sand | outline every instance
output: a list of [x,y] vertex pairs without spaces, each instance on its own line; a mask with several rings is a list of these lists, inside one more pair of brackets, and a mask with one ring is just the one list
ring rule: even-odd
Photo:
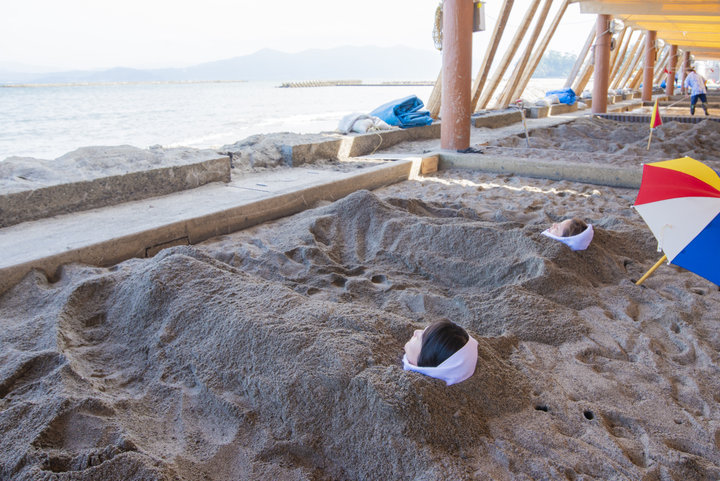
[[[657,260],[656,241],[632,207],[636,190],[459,171],[445,171],[371,192],[362,191],[293,216],[193,246],[172,247],[149,259],[133,259],[109,268],[68,264],[56,280],[34,272],[0,299],[0,479],[39,480],[162,480],[169,479],[390,480],[538,480],[703,480],[720,478],[720,292],[716,285],[680,268],[664,265],[641,287],[632,283]],[[401,369],[402,347],[414,330],[443,317],[462,324],[479,342],[479,361],[475,376],[455,386]],[[586,251],[574,252],[540,234],[549,224],[570,216],[581,216],[596,227],[595,239]],[[556,147],[546,154],[563,157]],[[703,141],[718,142],[716,132]]]

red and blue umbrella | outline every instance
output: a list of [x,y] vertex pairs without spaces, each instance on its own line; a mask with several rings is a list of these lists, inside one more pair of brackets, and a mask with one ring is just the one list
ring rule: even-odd
[[658,242],[658,249],[663,251],[669,263],[682,267],[720,285],[720,177],[713,169],[702,163],[689,157],[645,164],[643,168],[642,181],[634,207],[647,223]]

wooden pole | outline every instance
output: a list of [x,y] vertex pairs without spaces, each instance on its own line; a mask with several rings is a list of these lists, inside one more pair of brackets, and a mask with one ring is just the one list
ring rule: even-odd
[[613,89],[617,89],[622,82],[625,77],[627,71],[634,63],[636,61],[639,50],[639,48],[642,44],[642,33],[639,33],[638,37],[631,50],[629,55],[626,56],[622,65],[614,77],[611,87]]
[[667,260],[667,256],[663,255],[661,259],[642,276],[636,283],[636,285],[641,285],[662,263]]
[[609,31],[609,27],[611,16],[604,14],[598,14],[596,21],[596,36],[594,61],[594,78],[592,100],[592,113],[607,113],[607,104],[609,77],[610,49],[611,35]]
[[528,68],[524,69],[520,82],[511,95],[510,100],[521,97],[531,78],[538,66],[544,53],[556,30],[569,4],[569,0],[563,0],[553,20],[538,47],[533,54],[528,64]]
[[442,68],[438,76],[436,82],[428,100],[427,107],[430,114],[432,118],[437,119],[439,115],[441,104],[442,80]]
[[686,94],[685,79],[686,79],[688,70],[687,69],[690,63],[690,51],[684,51],[683,53],[681,81],[681,92],[684,96]]
[[575,63],[563,87],[563,89],[571,88],[580,70],[584,63],[591,46],[596,34],[595,27],[593,26],[590,31],[585,43],[579,53]]
[[474,3],[470,0],[443,0],[443,39],[442,72],[443,84],[441,90],[441,148],[451,150],[463,150],[469,147],[471,110],[470,109],[470,99],[472,79],[472,23]]
[[535,26],[522,55],[515,67],[511,76],[508,81],[502,94],[496,103],[494,108],[506,108],[512,99],[511,97],[519,82],[523,72],[526,67],[534,46],[539,36],[546,19],[549,11],[552,4],[552,0],[545,0],[542,8],[537,18]]
[[485,50],[485,54],[481,65],[472,88],[471,111],[474,111],[479,101],[481,92],[487,79],[496,52],[512,8],[514,0],[505,0],[491,37],[488,48]]
[[487,87],[482,91],[476,109],[477,110],[486,108],[503,76],[506,71],[508,66],[515,54],[541,1],[539,0],[533,0],[525,15],[501,61],[493,75],[488,83]]
[[676,70],[677,64],[677,52],[678,50],[677,45],[671,45],[669,55],[668,72],[666,80],[666,95],[670,96],[674,95],[675,79]]
[[650,101],[652,98],[652,91],[654,74],[654,70],[656,54],[656,40],[657,32],[653,30],[647,32],[645,44],[645,54],[643,68],[643,77],[642,100],[645,101]]

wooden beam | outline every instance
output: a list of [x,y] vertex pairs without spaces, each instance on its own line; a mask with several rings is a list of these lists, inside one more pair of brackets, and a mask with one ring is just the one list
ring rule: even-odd
[[549,11],[552,4],[552,0],[546,0],[537,18],[535,27],[529,39],[524,52],[515,67],[511,76],[508,81],[502,94],[496,103],[494,108],[505,108],[510,103],[512,94],[519,83],[523,72],[526,67],[534,46],[542,30]]
[[644,54],[643,73],[642,101],[648,101],[652,100],[652,91],[654,74],[654,70],[656,54],[656,31],[648,31],[646,37]]
[[669,58],[669,46],[667,43],[663,48],[660,55],[655,67],[655,74],[653,80],[654,85],[659,83],[664,73],[663,71]]
[[716,16],[720,15],[720,4],[716,2],[698,0],[690,1],[678,1],[670,2],[658,0],[653,1],[649,0],[625,0],[612,2],[599,0],[582,0],[580,3],[580,13],[597,14],[624,15],[682,15],[705,16]]
[[524,17],[502,59],[496,70],[488,83],[487,87],[482,92],[476,108],[478,110],[486,108],[503,76],[505,73],[509,64],[517,50],[540,3],[540,0],[533,0]]
[[487,48],[480,68],[476,77],[472,88],[471,107],[471,111],[474,111],[480,98],[480,95],[487,79],[493,60],[506,25],[514,2],[514,0],[505,0],[491,37],[488,48]]
[[633,65],[636,59],[636,55],[638,54],[639,48],[642,44],[643,35],[640,31],[638,36],[630,52],[626,55],[618,71],[612,76],[611,89],[617,89],[629,68]]
[[[618,56],[619,51],[624,40],[626,29],[623,29],[615,43],[615,47],[610,51],[609,63],[608,68],[608,78],[610,78],[610,75],[614,66],[614,64]],[[612,41],[612,32],[610,32],[611,43]]]
[[681,87],[681,92],[684,96],[686,93],[685,80],[687,76],[688,68],[690,64],[690,51],[684,51],[683,53],[682,60],[681,79],[680,83]]
[[577,82],[573,88],[577,95],[581,95],[581,94],[592,76],[594,71],[594,55],[591,55],[588,59],[580,77]]
[[641,32],[637,40],[635,48],[635,53],[632,58],[625,71],[617,84],[614,88],[625,88],[632,77],[633,79],[633,74],[639,63],[642,55],[644,42],[645,33]]
[[677,63],[678,49],[676,45],[670,45],[670,52],[668,58],[668,71],[666,81],[666,95],[670,96],[674,95],[675,82],[675,78]]
[[443,80],[441,104],[441,148],[449,150],[463,150],[469,148],[471,121],[470,101],[472,80],[472,23],[474,4],[471,0],[443,0],[443,47],[442,72]]
[[565,89],[570,88],[574,82],[578,74],[580,69],[584,63],[591,46],[596,34],[594,25],[590,31],[585,43],[579,53],[575,63],[563,87]]
[[620,40],[616,46],[614,53],[612,57],[609,79],[613,79],[620,67],[625,57],[630,41],[633,31],[629,28],[625,28],[622,33]]
[[427,108],[432,118],[436,119],[438,118],[441,106],[442,78],[442,69],[441,69],[427,103]]
[[597,14],[596,27],[596,36],[594,62],[594,78],[592,100],[592,114],[607,113],[608,88],[609,82],[611,32],[608,29],[611,19],[611,15]]
[[569,4],[569,0],[563,0],[554,18],[540,44],[533,54],[528,64],[528,68],[524,69],[520,82],[513,92],[510,99],[518,98],[521,96],[538,66],[544,53],[556,30]]

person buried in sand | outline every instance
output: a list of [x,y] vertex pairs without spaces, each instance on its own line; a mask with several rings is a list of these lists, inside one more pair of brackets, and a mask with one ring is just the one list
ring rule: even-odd
[[541,233],[546,236],[564,243],[569,246],[572,250],[585,250],[589,245],[592,240],[594,233],[592,225],[585,222],[578,218],[570,218],[559,223],[555,223],[549,228]]
[[423,330],[415,330],[413,336],[405,345],[405,354],[403,358],[404,369],[421,373],[431,377],[444,380],[448,386],[461,382],[472,376],[475,370],[478,354],[478,343],[463,328],[448,320],[443,320],[434,323]]

